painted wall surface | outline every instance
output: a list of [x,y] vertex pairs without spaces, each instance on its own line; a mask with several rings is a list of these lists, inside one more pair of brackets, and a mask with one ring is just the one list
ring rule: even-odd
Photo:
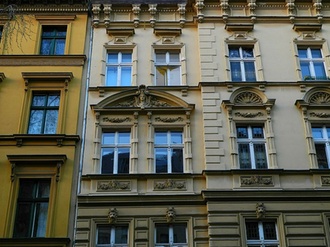
[[[0,72],[3,76],[0,86],[0,110],[1,114],[0,125],[0,162],[1,166],[0,185],[1,189],[0,198],[0,246],[70,246],[72,242],[76,185],[76,178],[78,170],[79,145],[81,134],[81,123],[77,120],[83,116],[80,111],[81,91],[85,82],[84,71],[87,30],[87,7],[81,4],[73,6],[65,5],[52,6],[48,5],[33,7],[34,12],[26,12],[25,20],[27,27],[25,35],[26,39],[20,40],[21,33],[14,33],[12,37],[17,37],[19,41],[9,40],[10,44],[5,50],[3,37],[0,50]],[[13,237],[19,183],[22,178],[35,179],[47,178],[51,180],[51,185],[45,239],[38,240],[31,238],[21,242]],[[32,96],[33,92],[51,92],[53,91],[60,92],[60,102],[56,133],[50,134],[27,134]],[[67,26],[65,45],[64,55],[43,56],[39,55],[42,29],[43,25],[50,26]],[[30,6],[19,4],[18,9],[22,12]],[[8,21],[4,18],[0,20],[0,25],[5,25]],[[0,4],[0,8],[4,6]]]

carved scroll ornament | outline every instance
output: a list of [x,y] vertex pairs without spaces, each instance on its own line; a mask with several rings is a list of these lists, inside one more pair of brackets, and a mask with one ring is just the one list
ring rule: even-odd
[[157,190],[186,190],[186,182],[182,180],[177,180],[167,179],[169,180],[161,181],[156,181],[154,185],[154,189]]
[[273,186],[273,180],[271,176],[241,176],[241,186]]
[[128,181],[116,181],[112,180],[110,181],[106,181],[98,182],[97,187],[97,191],[115,191],[130,190],[131,188],[131,183]]

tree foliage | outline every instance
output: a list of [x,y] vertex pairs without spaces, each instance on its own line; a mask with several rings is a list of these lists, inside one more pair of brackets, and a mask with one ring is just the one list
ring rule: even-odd
[[1,37],[2,49],[3,52],[13,51],[13,43],[22,51],[22,44],[27,40],[31,39],[31,33],[33,33],[32,26],[32,16],[30,15],[21,13],[17,5],[11,4],[0,9],[0,13],[1,19],[3,19],[2,33]]

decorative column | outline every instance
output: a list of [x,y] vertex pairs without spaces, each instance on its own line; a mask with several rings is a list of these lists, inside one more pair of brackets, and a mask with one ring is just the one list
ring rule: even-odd
[[100,151],[100,145],[101,141],[100,138],[101,136],[99,122],[100,118],[100,114],[101,113],[97,112],[95,114],[96,119],[95,124],[94,143],[94,154],[92,164],[93,162],[93,170],[96,174],[100,173],[100,155],[101,155],[99,151]]
[[138,136],[138,112],[134,112],[134,120],[132,129],[131,140],[131,162],[130,173],[138,173],[137,167],[138,161],[138,142],[139,144]]
[[187,173],[193,173],[192,164],[192,140],[191,136],[190,117],[190,112],[186,112],[186,119],[185,132],[184,130],[185,136],[184,141],[185,159],[185,167],[184,172]]
[[269,107],[266,107],[267,119],[265,123],[266,141],[268,147],[269,161],[269,167],[272,168],[278,168],[277,164],[277,160],[276,153],[274,136],[272,124],[271,111],[271,107],[267,106]]
[[152,116],[152,112],[148,112],[147,115],[148,119],[147,140],[147,164],[149,174],[154,172],[154,146],[153,135]]
[[229,106],[227,108],[228,113],[229,131],[230,147],[230,151],[232,164],[232,168],[235,169],[239,169],[238,154],[237,140],[236,130],[236,126],[234,121],[233,120],[232,112],[232,108],[233,107]]

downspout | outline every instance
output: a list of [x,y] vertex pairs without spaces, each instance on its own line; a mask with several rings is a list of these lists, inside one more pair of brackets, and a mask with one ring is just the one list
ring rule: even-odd
[[[87,60],[87,67],[86,80],[84,97],[83,118],[82,128],[80,152],[79,161],[78,175],[77,186],[75,201],[75,208],[74,227],[73,246],[75,246],[75,241],[77,229],[78,206],[78,196],[80,192],[81,188],[81,181],[83,165],[83,161],[85,146],[86,126],[87,120],[88,98],[88,90],[90,82],[91,60],[92,53],[93,47],[92,48],[93,40],[93,27],[90,25],[89,32],[89,44]],[[89,23],[90,18],[90,16],[87,21],[87,25],[91,24]],[[88,11],[90,10],[90,6],[88,6],[89,10]]]

